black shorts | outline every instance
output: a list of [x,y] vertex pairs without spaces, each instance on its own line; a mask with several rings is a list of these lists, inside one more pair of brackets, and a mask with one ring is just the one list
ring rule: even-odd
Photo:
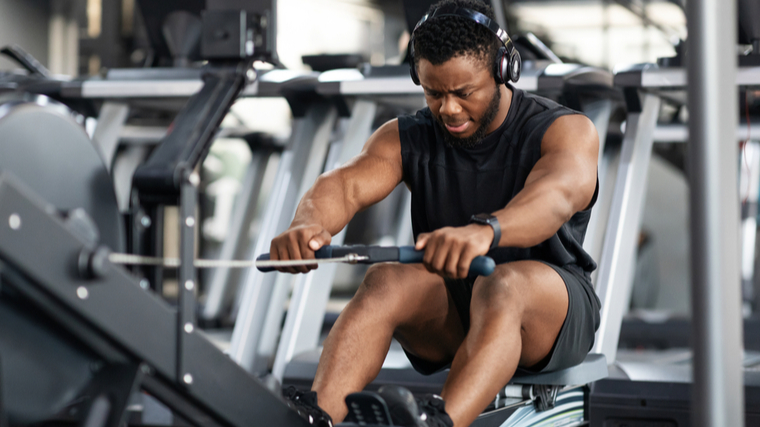
[[[600,323],[600,302],[593,288],[589,275],[578,267],[571,265],[563,268],[546,262],[540,261],[554,269],[563,280],[567,288],[569,300],[566,318],[551,351],[545,359],[529,369],[519,367],[518,370],[532,373],[556,371],[576,365],[583,361],[593,345],[596,331]],[[453,300],[466,334],[469,329],[470,321],[470,305],[472,297],[472,290],[475,279],[445,279],[446,287]],[[415,370],[425,375],[429,375],[450,367],[450,364],[434,363],[406,353]]]

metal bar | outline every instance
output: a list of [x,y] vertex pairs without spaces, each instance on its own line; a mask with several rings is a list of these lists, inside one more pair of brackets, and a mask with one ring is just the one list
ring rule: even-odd
[[742,259],[741,264],[743,313],[752,313],[752,305],[755,301],[754,279],[755,275],[754,266],[756,251],[758,203],[758,196],[760,192],[760,143],[756,141],[748,141],[743,147],[741,154],[740,195],[742,206],[742,233],[741,238],[742,246],[741,255]]
[[615,362],[620,330],[622,319],[629,305],[637,238],[642,215],[648,167],[652,150],[652,136],[660,107],[660,97],[646,93],[643,97],[641,113],[628,113],[626,130],[621,151],[614,191],[597,274],[596,290],[602,304],[601,321],[592,352],[603,353],[610,364]]
[[82,85],[82,98],[168,98],[172,97],[185,98],[193,95],[200,91],[203,86],[203,81],[199,80],[184,80],[164,81],[160,80],[150,81],[110,81],[106,80],[100,81],[93,80],[91,81],[85,81]]
[[101,108],[98,118],[98,121],[92,139],[99,145],[107,170],[111,171],[113,160],[119,145],[121,132],[128,117],[130,108],[127,104],[112,102],[105,102]]
[[[688,142],[689,138],[689,134],[688,125],[684,124],[659,124],[656,128],[653,137],[655,142],[682,143]],[[736,141],[745,140],[760,140],[760,124],[756,123],[751,123],[749,127],[745,123],[737,124],[735,134]]]
[[[295,278],[291,300],[276,352],[272,369],[272,374],[278,381],[282,381],[286,367],[296,354],[317,347],[326,309],[336,270],[336,264],[322,266],[306,275],[300,275]],[[333,241],[343,242],[345,235],[345,229],[333,237]]]
[[186,372],[183,347],[186,334],[192,333],[196,325],[195,316],[195,290],[197,281],[195,268],[193,264],[195,248],[196,212],[198,189],[197,190],[198,179],[197,175],[193,175],[190,171],[186,171],[181,187],[180,208],[180,258],[182,262],[179,267],[177,341],[177,378],[181,379],[186,383],[192,383],[192,376]]
[[[609,185],[604,179],[599,178],[599,191],[595,208],[592,210],[584,242],[584,250],[596,260],[600,259],[602,248],[603,237],[606,226],[607,215],[612,195],[609,191],[605,191]],[[605,153],[605,145],[613,102],[609,99],[600,99],[588,103],[583,106],[582,110],[593,122],[597,131],[599,139],[598,170],[600,175],[605,172],[609,162],[604,159]]]
[[[249,229],[255,214],[265,172],[271,156],[271,151],[254,152],[243,183],[242,190],[238,194],[230,225],[229,232],[222,245],[219,257],[221,259],[236,259],[245,255],[245,249],[250,244]],[[214,319],[220,316],[225,304],[229,301],[229,288],[239,279],[239,275],[228,269],[221,269],[212,273],[205,304],[202,311],[202,318],[207,319]]]
[[[282,322],[283,315],[282,311],[276,310],[270,310],[264,322],[258,350],[258,355],[266,355],[266,359],[270,359],[277,354],[277,349],[280,344],[280,336],[287,340],[289,336],[287,322],[287,318],[285,327]],[[272,294],[271,300],[273,305],[279,304],[284,305],[290,294],[292,289],[295,296],[298,292],[298,286],[303,282],[299,279],[304,275],[281,275],[276,279],[275,289]],[[335,141],[330,144],[325,162],[326,167],[337,163],[342,145],[342,141]],[[298,304],[291,303],[289,310],[297,310]],[[339,128],[343,126],[345,121],[341,120],[338,125]]]
[[[598,166],[599,192],[596,203],[592,211],[592,218],[596,215],[597,221],[593,226],[590,220],[584,240],[583,246],[587,253],[591,255],[593,259],[600,263],[602,262],[603,247],[605,235],[608,226],[614,193],[615,187],[615,177],[617,176],[621,150],[621,146],[614,145],[606,147]],[[599,270],[598,269],[591,274],[592,282],[598,290],[597,279]]]
[[[313,145],[328,144],[330,134],[337,116],[335,109],[330,104],[317,102],[310,106],[307,115],[295,126],[291,139],[291,145],[282,155],[273,187],[271,200],[268,204],[262,220],[261,231],[255,245],[251,249],[249,259],[268,251],[271,240],[288,226],[293,217],[297,201],[298,189]],[[270,309],[282,309],[271,305],[272,290],[278,274],[264,273],[251,269],[245,277],[241,288],[242,296],[238,299],[239,309],[229,351],[230,357],[250,372],[255,368],[255,362],[263,325]]]
[[694,357],[691,419],[696,426],[744,426],[744,407],[742,361],[742,329],[740,279],[737,147],[735,140],[735,128],[738,118],[736,79],[736,0],[690,0],[687,5],[687,18],[689,38],[688,74],[689,88],[688,98],[690,143],[689,148],[690,184],[692,288],[692,340]]
[[[355,254],[348,254],[341,257],[292,260],[230,260],[208,259],[196,259],[191,262],[195,268],[218,268],[229,269],[248,268],[255,267],[259,269],[273,269],[279,267],[288,267],[314,265],[325,263],[345,263],[354,264],[358,262],[370,260],[367,256],[363,256]],[[110,262],[114,264],[131,265],[148,265],[165,267],[170,268],[180,268],[191,261],[184,258],[173,258],[151,257],[120,253],[109,253],[108,258]]]
[[[673,89],[682,88],[687,86],[687,71],[683,68],[657,68],[656,65],[650,64],[646,69],[640,72],[640,83],[633,79],[620,85],[623,86],[630,86],[652,88],[662,88]],[[730,81],[735,81],[737,85],[747,85],[749,86],[760,85],[760,67],[742,67],[737,69],[734,78]]]
[[[143,207],[144,211],[140,210],[133,216],[132,235],[132,251],[138,253],[150,256],[163,256],[164,212],[164,207],[159,205],[151,204]],[[163,273],[162,269],[152,266],[143,266],[139,268],[139,273],[148,281],[148,285],[159,295],[163,295]]]
[[[3,389],[2,384],[5,384],[2,374],[3,370],[2,368],[3,364],[2,363],[2,359],[0,359],[0,427],[8,427],[7,413],[5,407],[5,402],[4,397],[6,392]],[[0,271],[2,266],[0,264]]]
[[[295,283],[290,307],[288,311],[272,370],[273,375],[281,382],[287,365],[297,353],[317,347],[326,308],[336,271],[336,265],[322,267],[306,275],[298,276]],[[363,145],[370,136],[378,105],[371,100],[357,99],[352,108],[351,119],[342,144],[339,158],[336,164],[324,166],[325,172],[347,163],[350,159],[359,154]],[[300,198],[313,185],[315,176],[307,175],[302,183]],[[345,229],[332,238],[331,245],[341,245],[344,241]],[[282,300],[280,306],[284,305]]]

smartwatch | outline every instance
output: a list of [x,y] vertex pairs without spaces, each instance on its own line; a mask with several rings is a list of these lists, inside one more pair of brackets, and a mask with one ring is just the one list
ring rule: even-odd
[[500,226],[498,220],[494,215],[480,213],[482,214],[473,215],[470,219],[469,223],[473,223],[485,225],[489,225],[493,230],[494,234],[494,238],[490,247],[490,249],[497,247],[501,238],[501,231]]

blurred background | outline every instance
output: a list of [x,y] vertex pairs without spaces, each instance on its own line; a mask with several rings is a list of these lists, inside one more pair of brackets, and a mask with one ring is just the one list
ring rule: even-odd
[[[687,35],[683,6],[679,0],[504,0],[503,5],[510,33],[532,31],[563,59],[611,69],[615,64],[653,62],[659,57],[672,55],[676,44]],[[0,5],[0,44],[20,43],[54,73],[71,75],[96,74],[103,67],[140,67],[154,63],[157,53],[150,46],[150,33],[136,0],[1,0]],[[398,63],[408,34],[401,2],[394,0],[278,0],[278,52],[282,63],[292,69],[308,68],[301,60],[302,55],[328,53],[360,53],[374,65]],[[154,2],[156,11],[149,11],[160,15],[161,2]],[[12,66],[9,62],[0,59],[0,69]]]

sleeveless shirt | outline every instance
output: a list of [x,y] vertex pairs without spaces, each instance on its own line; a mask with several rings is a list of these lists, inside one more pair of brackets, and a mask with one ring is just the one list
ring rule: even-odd
[[[543,136],[552,123],[561,116],[580,113],[545,98],[524,92],[511,86],[512,102],[506,118],[497,130],[488,135],[477,145],[471,148],[453,147],[444,141],[442,128],[435,120],[429,108],[422,109],[414,115],[403,115],[398,117],[404,181],[412,193],[412,222],[415,241],[420,233],[428,232],[447,226],[457,227],[467,225],[472,214],[492,213],[505,207],[523,188],[529,174],[540,157]],[[597,198],[598,182],[592,203],[583,211],[577,213],[546,241],[529,248],[501,247],[492,249],[488,254],[498,263],[522,260],[538,260],[573,270],[589,278],[597,263],[582,248],[591,209]]]

